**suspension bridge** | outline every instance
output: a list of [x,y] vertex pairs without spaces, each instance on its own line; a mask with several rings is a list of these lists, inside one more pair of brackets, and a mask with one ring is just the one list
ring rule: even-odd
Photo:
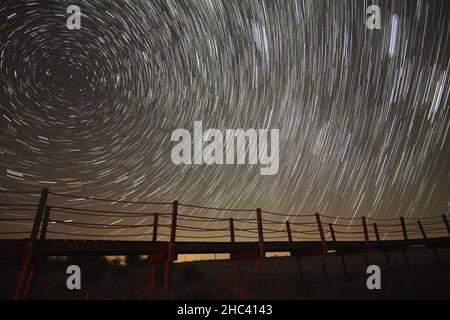
[[236,277],[241,280],[241,260],[250,259],[255,261],[257,279],[262,282],[261,267],[267,252],[288,252],[297,262],[299,273],[303,277],[301,257],[310,256],[319,256],[324,278],[329,279],[325,256],[331,254],[340,256],[343,272],[348,276],[345,256],[351,254],[363,254],[366,265],[370,265],[369,252],[381,252],[390,267],[389,253],[396,251],[402,252],[407,268],[412,268],[408,251],[415,246],[429,247],[437,262],[440,263],[438,248],[450,248],[450,229],[447,215],[438,215],[419,219],[406,217],[392,218],[375,218],[365,217],[351,218],[318,214],[293,214],[255,209],[224,208],[186,204],[177,201],[167,202],[131,201],[124,199],[111,199],[53,192],[48,189],[37,191],[0,191],[0,259],[20,259],[21,266],[13,299],[28,299],[40,263],[45,257],[54,256],[94,255],[101,256],[146,255],[151,263],[150,289],[155,291],[157,280],[157,267],[162,264],[164,270],[163,291],[170,292],[171,267],[179,254],[205,254],[226,253],[234,261]]

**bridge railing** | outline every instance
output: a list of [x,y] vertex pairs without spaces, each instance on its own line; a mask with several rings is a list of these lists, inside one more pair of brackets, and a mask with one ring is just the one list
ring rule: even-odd
[[[241,209],[191,205],[177,202],[176,224],[174,224],[173,210],[174,202],[131,201],[123,199],[114,199],[82,196],[48,191],[45,203],[49,216],[46,222],[46,237],[58,239],[76,239],[123,240],[170,241],[175,226],[175,241],[231,241],[231,232],[235,241],[260,241],[261,236],[266,241],[321,241],[321,230],[326,241],[341,241],[382,240],[397,240],[405,238],[405,231],[408,239],[423,238],[424,234],[428,238],[450,235],[447,216],[441,215],[418,219],[413,217],[401,218],[376,218],[366,217],[352,218],[320,214],[318,221],[315,214],[294,214],[269,211],[262,209]],[[0,196],[9,195],[8,201],[0,201],[0,238],[26,238],[30,236],[38,216],[38,197],[44,192],[32,191],[12,191],[2,190]],[[41,213],[39,224],[43,223],[44,212]]]

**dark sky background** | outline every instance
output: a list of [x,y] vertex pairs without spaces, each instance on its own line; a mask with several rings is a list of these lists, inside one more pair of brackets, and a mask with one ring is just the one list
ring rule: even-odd
[[[178,201],[201,205],[252,209],[258,207],[295,216],[317,212],[342,217],[426,217],[449,213],[450,199],[449,79],[450,59],[450,1],[434,1],[250,1],[59,1],[1,1],[0,9],[0,188],[16,190],[49,188],[56,192],[135,201]],[[172,130],[179,128],[193,129],[194,120],[202,120],[204,128],[267,128],[280,130],[280,170],[276,176],[260,176],[260,165],[174,165],[170,158]],[[365,27],[366,7],[373,3],[381,7],[381,30],[370,30]],[[68,30],[65,25],[67,17],[66,8],[72,4],[79,5],[82,13],[80,30]],[[71,206],[93,207],[92,201],[71,199]],[[114,208],[124,210],[150,210],[148,206],[131,209],[130,205],[116,204]],[[24,196],[1,196],[2,201],[28,201]],[[95,208],[110,208],[111,204],[103,203]],[[222,216],[223,212],[208,212],[213,216]]]

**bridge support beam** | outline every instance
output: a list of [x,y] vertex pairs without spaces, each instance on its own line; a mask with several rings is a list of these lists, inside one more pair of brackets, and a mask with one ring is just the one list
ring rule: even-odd
[[[302,263],[301,258],[299,255],[295,255],[293,250],[290,253],[291,256],[295,256],[296,257],[297,265],[300,277],[301,280],[304,281],[304,277]],[[293,241],[291,229],[289,220],[285,222],[288,237],[288,241],[292,244]]]
[[389,270],[392,270],[391,264],[388,251],[387,251],[382,247],[382,243],[379,234],[378,227],[376,223],[373,223],[373,226],[377,242],[378,247],[378,251],[382,251],[384,255],[386,262],[387,265]]
[[370,241],[368,232],[367,223],[366,217],[362,216],[364,217],[361,217],[363,229],[365,243],[364,241],[364,248],[363,253],[366,265],[366,267],[370,265],[370,262],[368,257],[369,247],[369,241]]
[[[346,278],[349,278],[349,275],[346,263],[345,256],[343,253],[339,253],[336,255],[339,255],[341,259],[342,264],[344,273]],[[330,231],[332,237],[332,241],[335,243],[337,242],[335,234],[333,227],[333,224],[330,223],[329,225]]]
[[440,261],[439,256],[435,247],[431,245],[431,244],[428,238],[421,222],[422,221],[417,221],[417,223],[422,234],[423,238],[426,243],[428,248],[431,249],[435,257],[437,263],[440,264]]

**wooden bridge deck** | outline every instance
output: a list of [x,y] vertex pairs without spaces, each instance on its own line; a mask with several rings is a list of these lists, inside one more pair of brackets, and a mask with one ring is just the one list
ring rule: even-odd
[[[39,254],[50,256],[93,255],[103,256],[112,255],[146,255],[151,253],[164,251],[168,246],[169,242],[154,241],[130,241],[104,240],[60,240],[48,239],[46,240],[37,240],[36,247]],[[248,250],[256,250],[259,242],[176,242],[174,248],[175,254],[197,254],[220,253],[233,253]],[[321,248],[321,241],[264,241],[264,252],[295,252],[301,255],[308,255],[321,254],[320,250],[314,251]],[[20,239],[16,240],[9,239],[0,241],[0,258],[11,258],[21,256],[28,244],[30,239]],[[367,243],[363,241],[326,241],[327,250],[346,254],[364,252]],[[390,251],[403,250],[405,246],[404,240],[386,240],[381,242],[373,241],[368,242],[369,248],[373,250]],[[427,242],[422,239],[408,239],[408,246],[431,246],[435,248],[450,247],[450,237],[430,238]]]

